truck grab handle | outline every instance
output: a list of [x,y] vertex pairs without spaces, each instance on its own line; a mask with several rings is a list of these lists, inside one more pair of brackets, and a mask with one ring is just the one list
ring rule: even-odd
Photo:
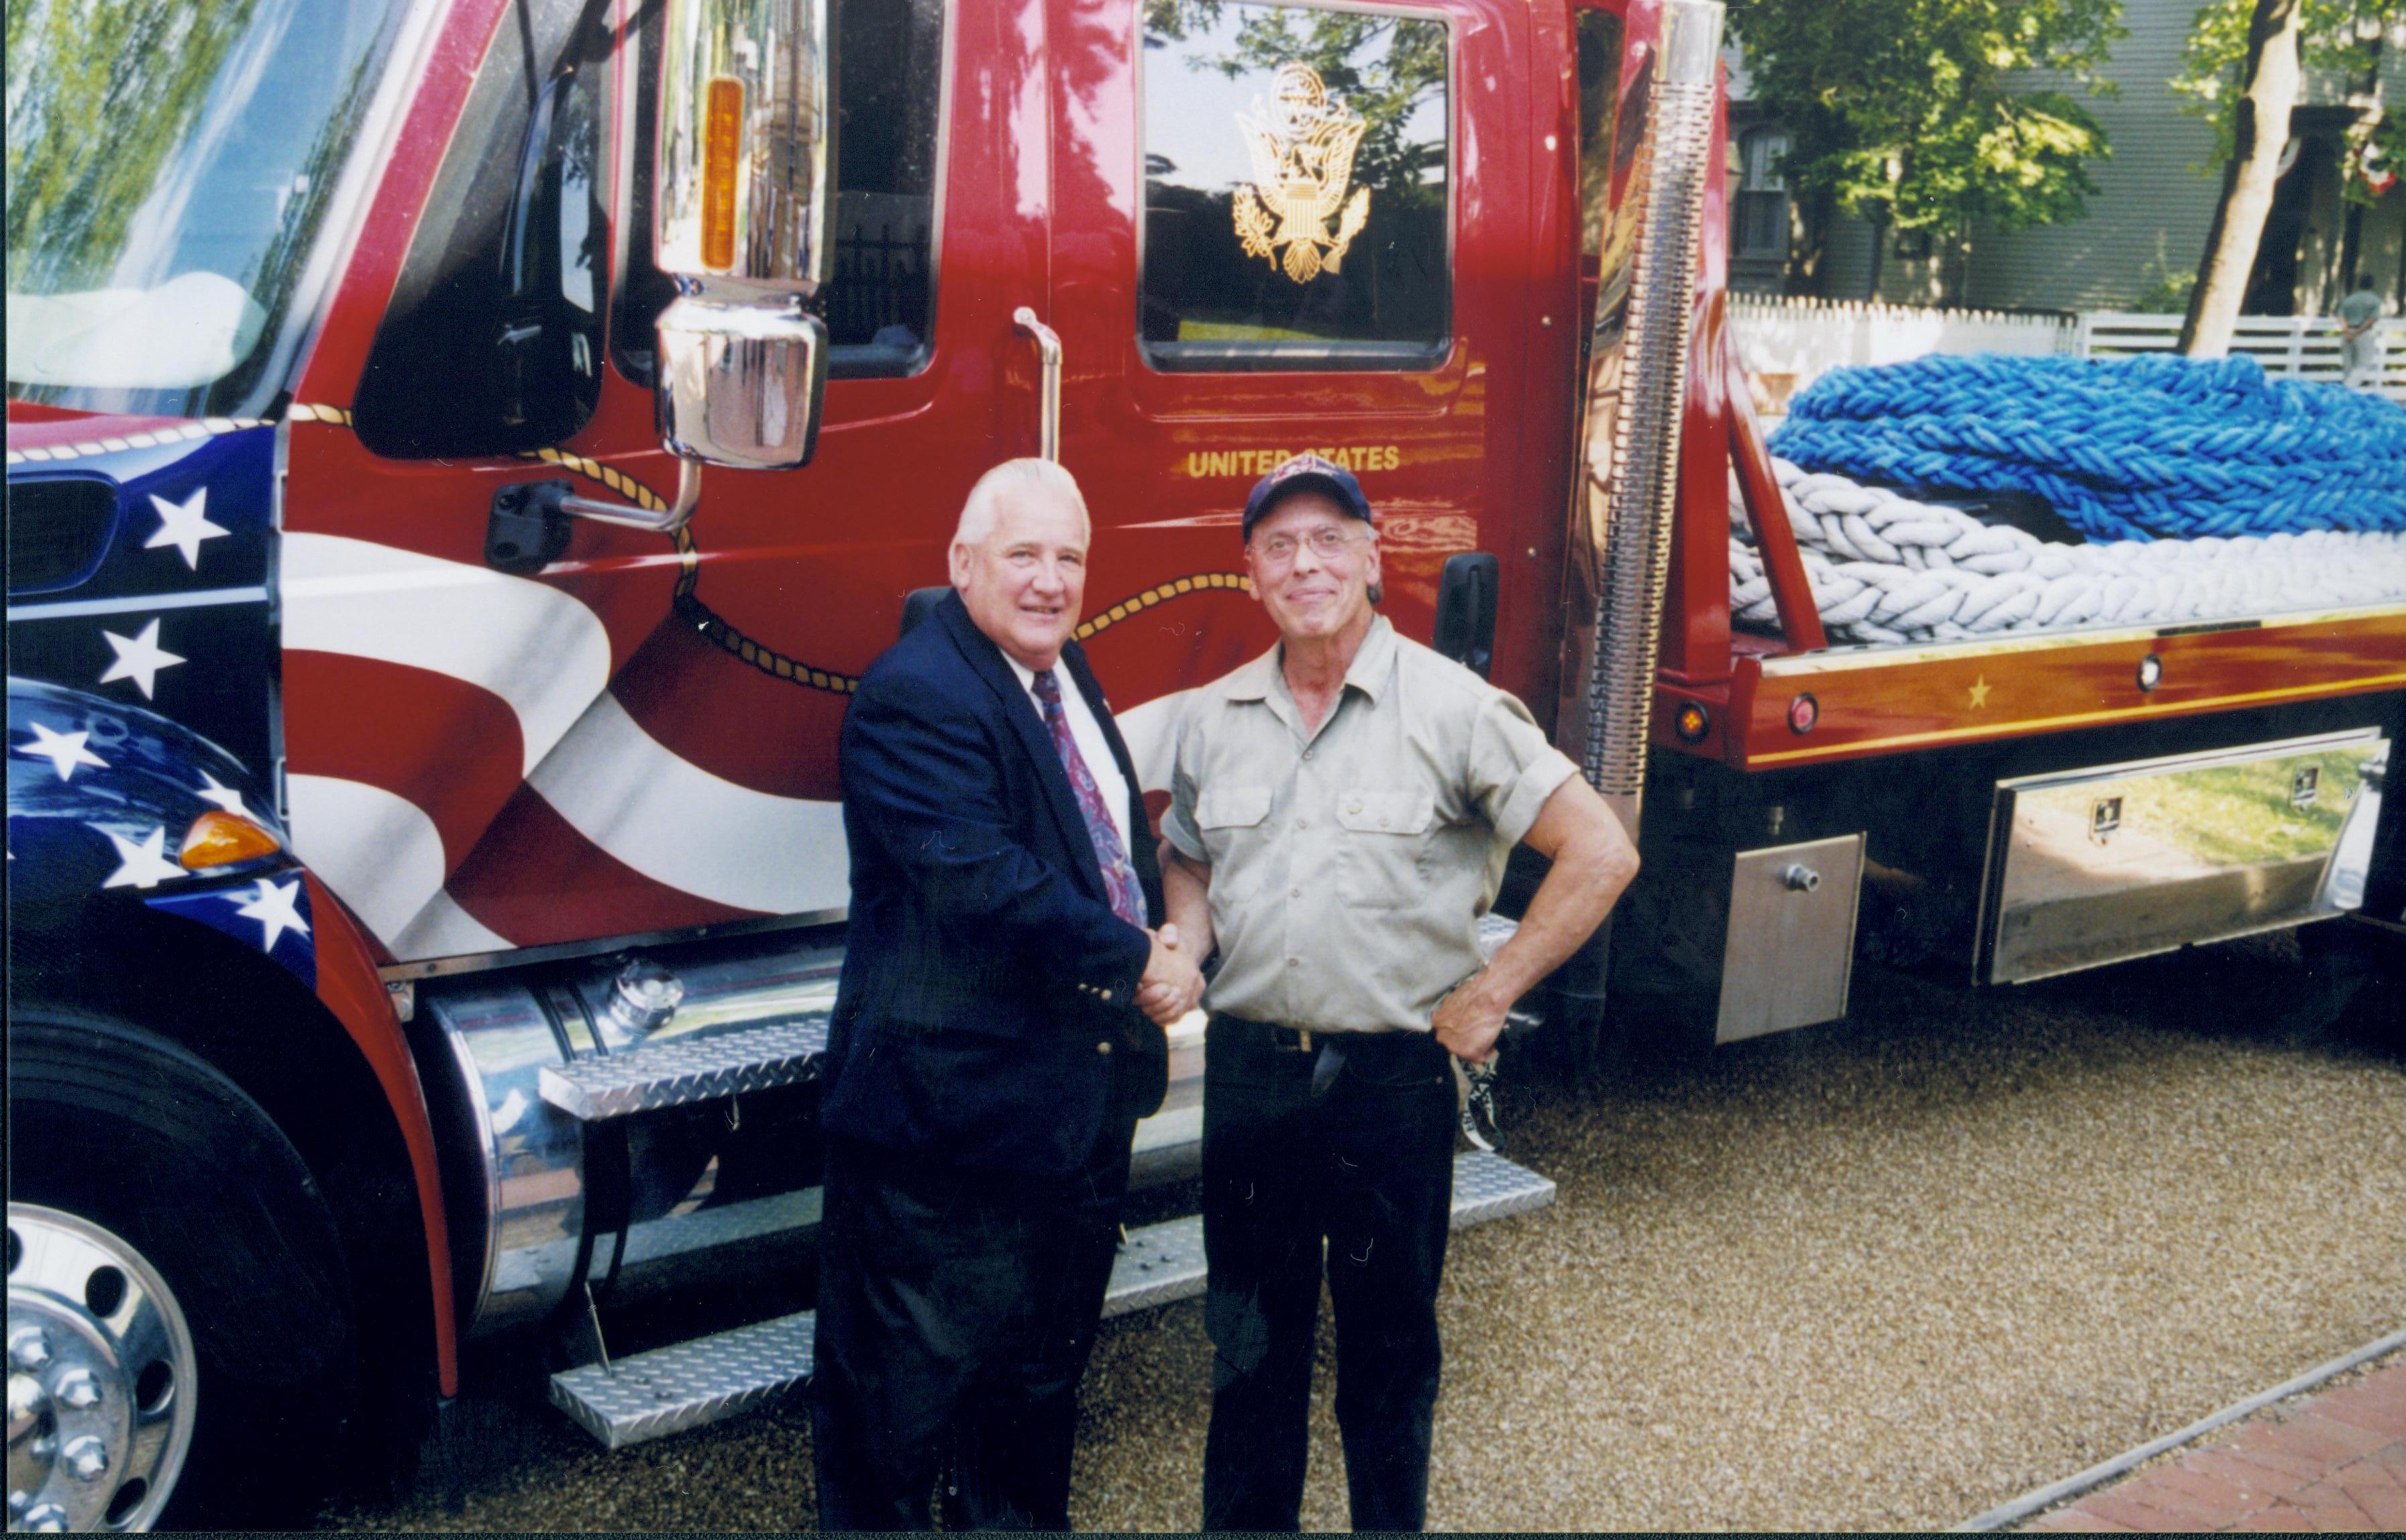
[[1033,338],[1039,350],[1040,406],[1039,456],[1044,459],[1057,461],[1062,346],[1057,333],[1039,318],[1032,307],[1023,305],[1016,308],[1012,317],[1015,328]]

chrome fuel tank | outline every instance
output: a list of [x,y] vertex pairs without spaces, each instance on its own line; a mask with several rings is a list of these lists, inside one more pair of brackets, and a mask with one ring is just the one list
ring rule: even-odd
[[[649,1293],[739,1265],[757,1265],[814,1225],[818,1215],[815,1060],[790,1057],[796,1035],[822,1044],[842,956],[840,932],[814,931],[699,942],[419,984],[411,1030],[436,1118],[462,1324],[472,1337],[539,1322],[571,1301],[580,1275],[622,1295]],[[699,1046],[741,1069],[747,1041],[775,1039],[790,1051],[777,1074],[682,1084],[629,1117],[581,1118],[545,1097],[545,1073],[633,1070],[668,1048]]]

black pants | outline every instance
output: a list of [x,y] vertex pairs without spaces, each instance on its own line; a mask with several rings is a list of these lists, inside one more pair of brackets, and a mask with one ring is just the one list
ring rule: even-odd
[[1449,1231],[1456,1095],[1443,1049],[1423,1033],[1335,1038],[1336,1065],[1315,1038],[1311,1050],[1293,1048],[1294,1033],[1220,1015],[1208,1027],[1203,1150],[1208,1331],[1215,1350],[1213,1403],[1205,1460],[1203,1519],[1205,1529],[1295,1530],[1308,1459],[1307,1418],[1323,1252],[1338,1341],[1337,1411],[1345,1453],[1352,1523],[1356,1530],[1418,1530],[1424,1522],[1431,1428],[1441,1363],[1435,1304]]
[[828,1140],[812,1415],[820,1528],[833,1530],[931,1529],[930,1492],[948,1452],[958,1487],[944,1502],[949,1524],[989,1529],[1065,1529],[1078,1386],[1092,1346],[1116,1249],[1135,1115],[1118,1096],[1085,1168],[1067,1178],[969,1169],[830,1137]]

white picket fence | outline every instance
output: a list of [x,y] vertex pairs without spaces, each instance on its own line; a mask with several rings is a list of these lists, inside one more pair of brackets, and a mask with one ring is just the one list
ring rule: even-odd
[[[2241,317],[2236,322],[2230,351],[2252,354],[2270,374],[2340,383],[2342,374],[2339,321],[2331,318]],[[2084,357],[2110,358],[2172,350],[2184,318],[2176,315],[2098,312],[2074,317],[2073,344],[2067,350]],[[2385,347],[2382,394],[2406,403],[2406,321],[2390,318],[2381,323]]]
[[[1733,294],[1728,314],[1755,388],[1758,409],[1774,417],[1784,416],[1788,399],[1832,367],[1898,362],[1935,352],[2112,358],[2172,350],[2184,318],[2174,314],[2016,312],[1927,308]],[[2269,374],[2338,382],[2342,374],[2338,322],[2331,318],[2246,318],[2238,320],[2231,350],[2255,356]],[[2384,395],[2406,404],[2406,319],[2385,319]]]

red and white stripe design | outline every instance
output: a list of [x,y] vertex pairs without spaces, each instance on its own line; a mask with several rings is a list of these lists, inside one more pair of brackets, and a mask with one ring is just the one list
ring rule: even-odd
[[[719,774],[652,730],[683,734],[675,715],[630,709],[612,689],[612,640],[596,611],[559,586],[380,544],[329,534],[287,532],[282,547],[288,788],[295,849],[399,960],[418,960],[556,941],[675,928],[741,916],[832,911],[846,903],[846,854],[838,804]],[[634,693],[680,697],[655,685]]]

